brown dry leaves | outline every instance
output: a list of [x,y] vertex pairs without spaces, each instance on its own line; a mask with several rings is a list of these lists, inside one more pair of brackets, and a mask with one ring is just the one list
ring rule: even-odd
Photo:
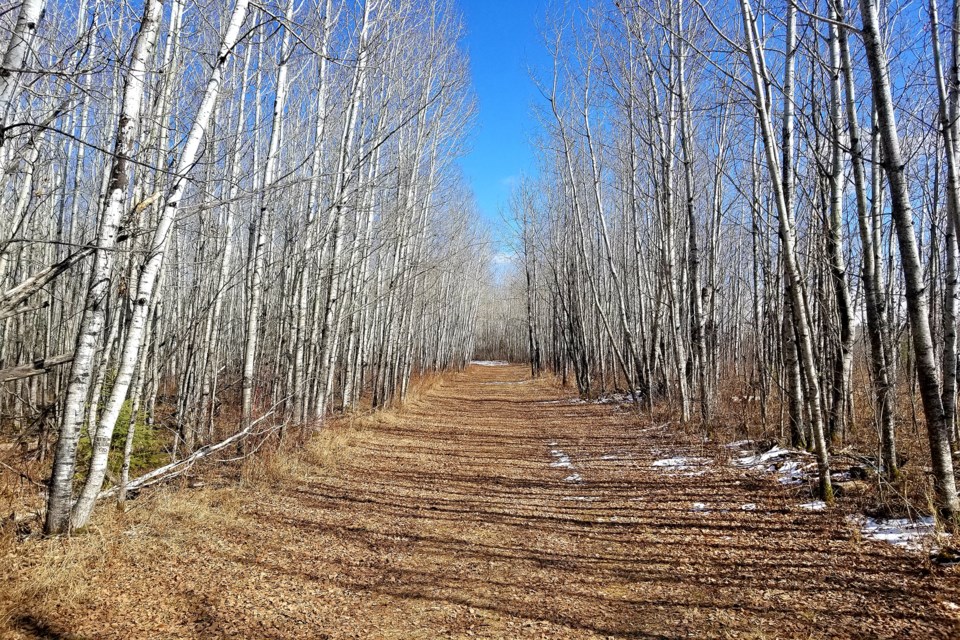
[[[478,367],[438,385],[399,414],[386,414],[330,429],[297,461],[268,460],[239,486],[160,492],[141,499],[127,514],[103,513],[92,533],[69,540],[36,541],[8,547],[0,571],[5,588],[0,635],[13,638],[360,638],[851,637],[957,637],[960,578],[889,546],[856,541],[837,513],[808,513],[794,506],[801,501],[770,480],[754,480],[718,463],[691,471],[650,467],[653,460],[680,455],[713,456],[684,444],[667,425],[650,424],[613,405],[569,404],[567,395],[548,382],[525,382],[523,368]],[[569,458],[572,468],[558,463],[556,450]]]

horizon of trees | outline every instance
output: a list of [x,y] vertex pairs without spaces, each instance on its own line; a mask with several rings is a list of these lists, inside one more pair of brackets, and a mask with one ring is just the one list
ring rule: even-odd
[[[542,40],[554,64],[539,74],[539,171],[516,187],[509,206],[515,228],[516,270],[503,286],[493,281],[490,239],[455,162],[466,147],[475,109],[455,0],[235,0],[21,1],[0,16],[7,38],[0,48],[0,420],[14,438],[36,441],[36,455],[50,468],[45,531],[55,535],[85,526],[98,499],[125,500],[129,492],[220,451],[245,455],[252,441],[316,429],[330,413],[402,401],[414,376],[463,367],[473,357],[529,362],[534,377],[550,370],[587,397],[628,390],[638,408],[675,407],[680,420],[712,435],[724,395],[734,386],[756,401],[763,427],[785,415],[786,440],[816,453],[821,498],[832,501],[831,455],[852,433],[872,435],[883,482],[898,484],[904,402],[925,426],[936,508],[948,524],[960,520],[954,459],[960,448],[957,412],[958,230],[960,226],[960,5],[904,0],[606,0],[551,9]],[[139,469],[136,450],[147,433],[160,434],[167,452],[159,468]],[[866,412],[857,407],[857,393],[869,395]]]
[[[926,427],[936,507],[948,524],[960,517],[954,463],[960,444],[956,412],[958,225],[960,221],[958,122],[960,115],[960,5],[952,3],[865,0],[634,0],[562,6],[549,16],[542,37],[554,63],[535,78],[542,94],[539,170],[515,189],[510,208],[517,234],[518,272],[497,324],[511,331],[498,342],[529,361],[533,375],[549,369],[590,397],[615,389],[632,391],[638,408],[662,401],[678,409],[679,418],[712,434],[717,406],[733,388],[758,401],[761,422],[766,427],[784,404],[789,443],[816,452],[821,498],[832,501],[830,452],[855,430],[873,432],[881,477],[892,486],[899,480],[897,441],[904,424],[897,404],[906,397]],[[855,412],[854,382],[869,385],[868,411]]]
[[[144,0],[140,2],[26,0],[0,16],[8,35],[0,78],[0,304],[0,416],[16,438],[38,440],[38,455],[52,460],[44,531],[52,535],[85,526],[97,500],[109,496],[122,502],[130,490],[198,459],[273,433],[318,426],[328,413],[366,404],[381,408],[405,396],[412,376],[464,365],[473,350],[473,329],[489,260],[486,235],[455,164],[474,114],[460,19],[449,0],[279,1]],[[167,464],[135,479],[130,470],[139,433],[160,431],[168,445]]]

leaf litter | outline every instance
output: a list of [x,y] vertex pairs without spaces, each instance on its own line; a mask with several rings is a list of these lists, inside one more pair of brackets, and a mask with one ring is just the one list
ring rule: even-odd
[[[691,476],[673,466],[653,466],[657,460],[701,458],[709,453],[670,428],[651,429],[607,404],[567,404],[543,405],[569,397],[547,380],[521,385],[488,385],[527,379],[525,366],[476,366],[456,375],[399,414],[372,418],[337,451],[335,462],[307,460],[288,477],[277,481],[166,492],[172,498],[122,514],[101,513],[95,526],[105,533],[58,541],[28,541],[0,565],[0,584],[23,584],[22,597],[8,599],[0,627],[1,637],[138,638],[527,638],[730,637],[958,637],[960,579],[954,569],[931,569],[901,547],[864,541],[833,511],[798,514],[791,489],[777,482],[745,480],[743,466],[711,465],[709,474]],[[64,552],[88,549],[70,561],[77,588],[42,590],[32,583],[42,567],[65,567]],[[572,473],[551,450],[562,451],[582,481],[565,482]]]

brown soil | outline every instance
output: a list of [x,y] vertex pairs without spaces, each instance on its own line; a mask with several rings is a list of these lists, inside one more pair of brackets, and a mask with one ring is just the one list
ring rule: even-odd
[[[336,454],[337,464],[304,462],[282,482],[171,492],[138,501],[144,505],[124,515],[105,514],[103,528],[70,540],[21,542],[1,561],[0,581],[20,582],[19,598],[10,595],[0,635],[16,638],[511,638],[708,637],[761,638],[960,637],[960,574],[883,543],[860,541],[839,512],[807,512],[795,506],[803,500],[768,478],[758,479],[716,461],[695,475],[650,464],[673,455],[715,455],[693,450],[668,425],[652,424],[612,405],[570,403],[570,394],[544,381],[528,381],[523,367],[476,367],[441,384],[400,413],[383,415],[355,431]],[[49,576],[60,567],[74,574],[69,586]],[[551,449],[567,454],[574,468],[550,465],[560,459]],[[49,586],[25,584],[46,575]]]

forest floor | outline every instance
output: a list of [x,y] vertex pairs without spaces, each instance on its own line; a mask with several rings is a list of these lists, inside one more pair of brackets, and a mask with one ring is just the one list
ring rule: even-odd
[[21,542],[0,559],[0,581],[20,589],[0,594],[0,636],[15,638],[609,638],[632,637],[683,638],[960,637],[960,572],[931,565],[925,558],[884,543],[863,540],[838,511],[807,511],[797,506],[806,500],[769,478],[753,477],[717,459],[694,469],[653,464],[673,456],[709,456],[666,425],[653,424],[616,405],[579,402],[547,381],[529,381],[522,367],[471,366],[466,373],[451,376],[398,413],[376,416],[341,438],[334,455],[309,454],[280,480],[153,492],[124,515],[107,508],[85,536]]

